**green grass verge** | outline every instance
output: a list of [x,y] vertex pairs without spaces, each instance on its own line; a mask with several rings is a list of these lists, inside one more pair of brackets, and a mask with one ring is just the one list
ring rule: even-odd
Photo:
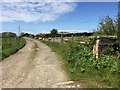
[[86,85],[86,87],[95,88],[117,88],[119,87],[118,83],[120,80],[118,77],[119,72],[117,67],[118,59],[116,56],[112,56],[102,55],[102,57],[97,60],[96,61],[94,54],[93,56],[92,51],[89,46],[90,45],[76,44],[72,43],[68,44],[62,44],[57,42],[43,41],[41,41],[50,47],[52,48],[52,50],[56,52],[64,61],[65,65],[68,70],[70,75],[70,79],[75,81],[79,81]]
[[20,49],[24,47],[26,43],[25,39],[24,38],[20,38],[19,40],[19,38],[11,37],[9,38],[2,38],[2,53],[1,51],[2,55],[1,61],[2,60],[7,57],[11,55],[12,54],[13,54],[19,50]]

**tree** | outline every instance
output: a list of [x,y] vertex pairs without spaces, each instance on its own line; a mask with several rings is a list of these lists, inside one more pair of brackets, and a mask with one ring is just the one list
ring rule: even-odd
[[117,35],[120,42],[120,1],[118,4],[118,19],[117,20],[118,24],[117,28],[118,26],[118,30]]
[[59,34],[58,33],[57,29],[52,29],[50,32],[53,38],[54,37],[57,35],[55,34]]
[[111,20],[113,19],[108,16],[106,16],[106,17],[101,19],[99,23],[99,25],[97,29],[97,32],[104,35],[117,35],[117,25],[116,20]]
[[58,33],[57,29],[52,29],[50,32],[53,38],[53,42],[54,40],[54,39],[57,33]]

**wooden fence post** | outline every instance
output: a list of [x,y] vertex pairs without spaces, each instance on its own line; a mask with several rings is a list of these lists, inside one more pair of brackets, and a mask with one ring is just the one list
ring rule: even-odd
[[71,37],[72,37],[72,41],[73,43],[74,39],[73,33]]
[[62,31],[61,38],[61,43],[63,43],[63,33]]
[[96,43],[93,47],[93,54],[95,55],[96,59],[98,59],[100,55],[100,39],[98,39],[97,38]]
[[100,55],[100,41],[99,38],[96,42],[96,54],[95,52],[96,56],[96,59],[98,59]]

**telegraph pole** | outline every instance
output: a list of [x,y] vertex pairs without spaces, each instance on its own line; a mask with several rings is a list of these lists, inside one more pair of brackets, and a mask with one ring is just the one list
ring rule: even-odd
[[21,28],[19,24],[18,26],[18,39],[17,43],[19,46],[20,38],[20,30]]
[[18,34],[20,37],[20,28],[21,28],[19,24],[18,29]]

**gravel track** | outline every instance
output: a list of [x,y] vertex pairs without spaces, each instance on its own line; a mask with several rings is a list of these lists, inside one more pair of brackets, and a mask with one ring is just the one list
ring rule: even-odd
[[[75,85],[74,87],[69,85],[67,87],[67,84],[70,84],[74,82],[72,81],[68,81],[68,78],[66,73],[64,69],[63,68],[63,64],[59,58],[57,56],[49,47],[42,43],[36,40],[31,39],[29,38],[25,38],[26,40],[26,46],[22,49],[16,53],[5,59],[1,62],[0,63],[1,64],[2,64],[2,76],[0,75],[2,78],[2,88],[65,88],[69,87],[68,88],[72,87],[75,88]],[[0,66],[1,68],[1,65]],[[80,85],[79,86],[80,88]]]

